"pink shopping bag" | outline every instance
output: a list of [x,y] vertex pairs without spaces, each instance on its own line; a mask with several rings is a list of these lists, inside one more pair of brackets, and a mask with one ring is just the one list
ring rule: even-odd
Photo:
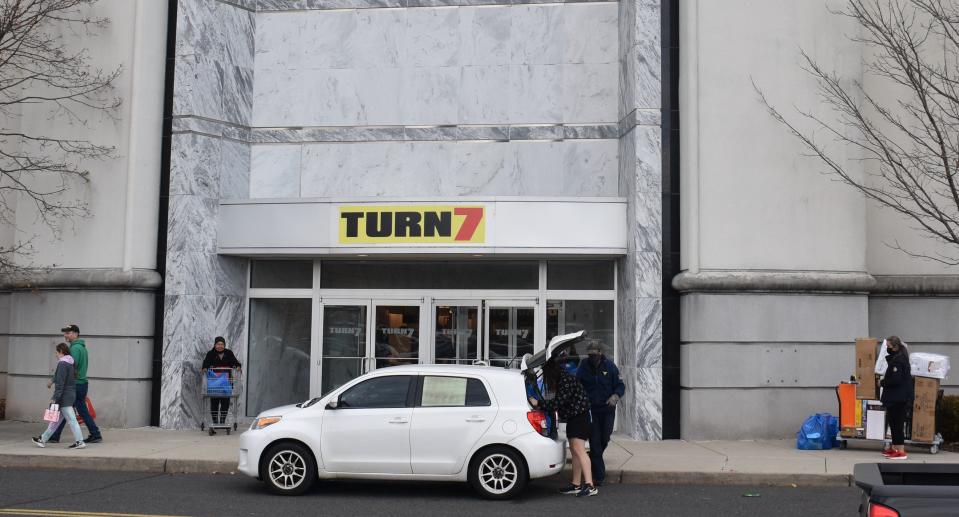
[[47,422],[59,422],[60,418],[60,412],[58,404],[51,404],[49,408],[44,411],[43,420]]

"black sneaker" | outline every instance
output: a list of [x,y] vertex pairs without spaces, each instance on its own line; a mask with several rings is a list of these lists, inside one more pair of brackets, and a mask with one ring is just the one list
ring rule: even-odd
[[40,437],[32,437],[31,439],[34,444],[38,447],[42,448],[46,448],[44,443]]
[[87,437],[84,441],[86,443],[98,443],[102,442],[102,437],[100,436],[95,437],[91,435]]
[[558,490],[562,494],[578,494],[581,490],[581,486],[570,484]]
[[82,441],[78,441],[68,447],[71,449],[81,449],[86,448],[86,444]]
[[576,497],[588,497],[598,495],[598,490],[595,486],[587,484],[583,486],[581,490],[576,494]]

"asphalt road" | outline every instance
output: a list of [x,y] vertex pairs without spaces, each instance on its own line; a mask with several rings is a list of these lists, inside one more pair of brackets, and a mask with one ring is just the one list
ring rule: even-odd
[[[112,514],[198,516],[294,515],[301,514],[362,516],[366,515],[413,516],[453,515],[457,517],[501,515],[560,515],[701,516],[705,515],[744,516],[856,516],[859,493],[856,488],[773,488],[767,487],[610,485],[602,488],[599,496],[583,499],[553,494],[560,481],[555,479],[533,482],[520,499],[506,502],[487,501],[476,498],[466,484],[325,481],[305,496],[297,497],[271,496],[260,483],[243,475],[151,475],[137,473],[3,469],[0,473],[0,515],[75,515],[108,517]],[[743,493],[760,494],[756,497],[744,497]]]

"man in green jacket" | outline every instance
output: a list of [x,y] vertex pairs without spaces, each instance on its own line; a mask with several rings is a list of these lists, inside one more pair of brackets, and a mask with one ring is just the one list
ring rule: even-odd
[[[86,438],[85,444],[102,442],[100,431],[88,410],[86,402],[89,386],[87,378],[88,356],[84,340],[79,337],[80,333],[79,327],[75,324],[70,324],[60,329],[65,339],[70,345],[70,354],[75,361],[76,375],[76,400],[74,404],[77,414],[88,428],[90,435]],[[58,443],[65,423],[61,422],[60,425],[47,442]]]

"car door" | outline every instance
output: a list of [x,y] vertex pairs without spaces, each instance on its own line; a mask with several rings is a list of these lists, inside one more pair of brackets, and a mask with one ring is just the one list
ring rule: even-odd
[[412,391],[414,375],[380,375],[361,382],[349,388],[337,397],[337,408],[325,408],[321,432],[321,447],[325,470],[336,473],[410,474],[410,424],[412,417]]
[[497,409],[484,381],[479,378],[465,376],[423,375],[421,387],[416,406],[413,410],[413,420],[411,430],[411,458],[413,473],[427,475],[452,475],[460,471],[465,464],[469,453],[495,420]]

